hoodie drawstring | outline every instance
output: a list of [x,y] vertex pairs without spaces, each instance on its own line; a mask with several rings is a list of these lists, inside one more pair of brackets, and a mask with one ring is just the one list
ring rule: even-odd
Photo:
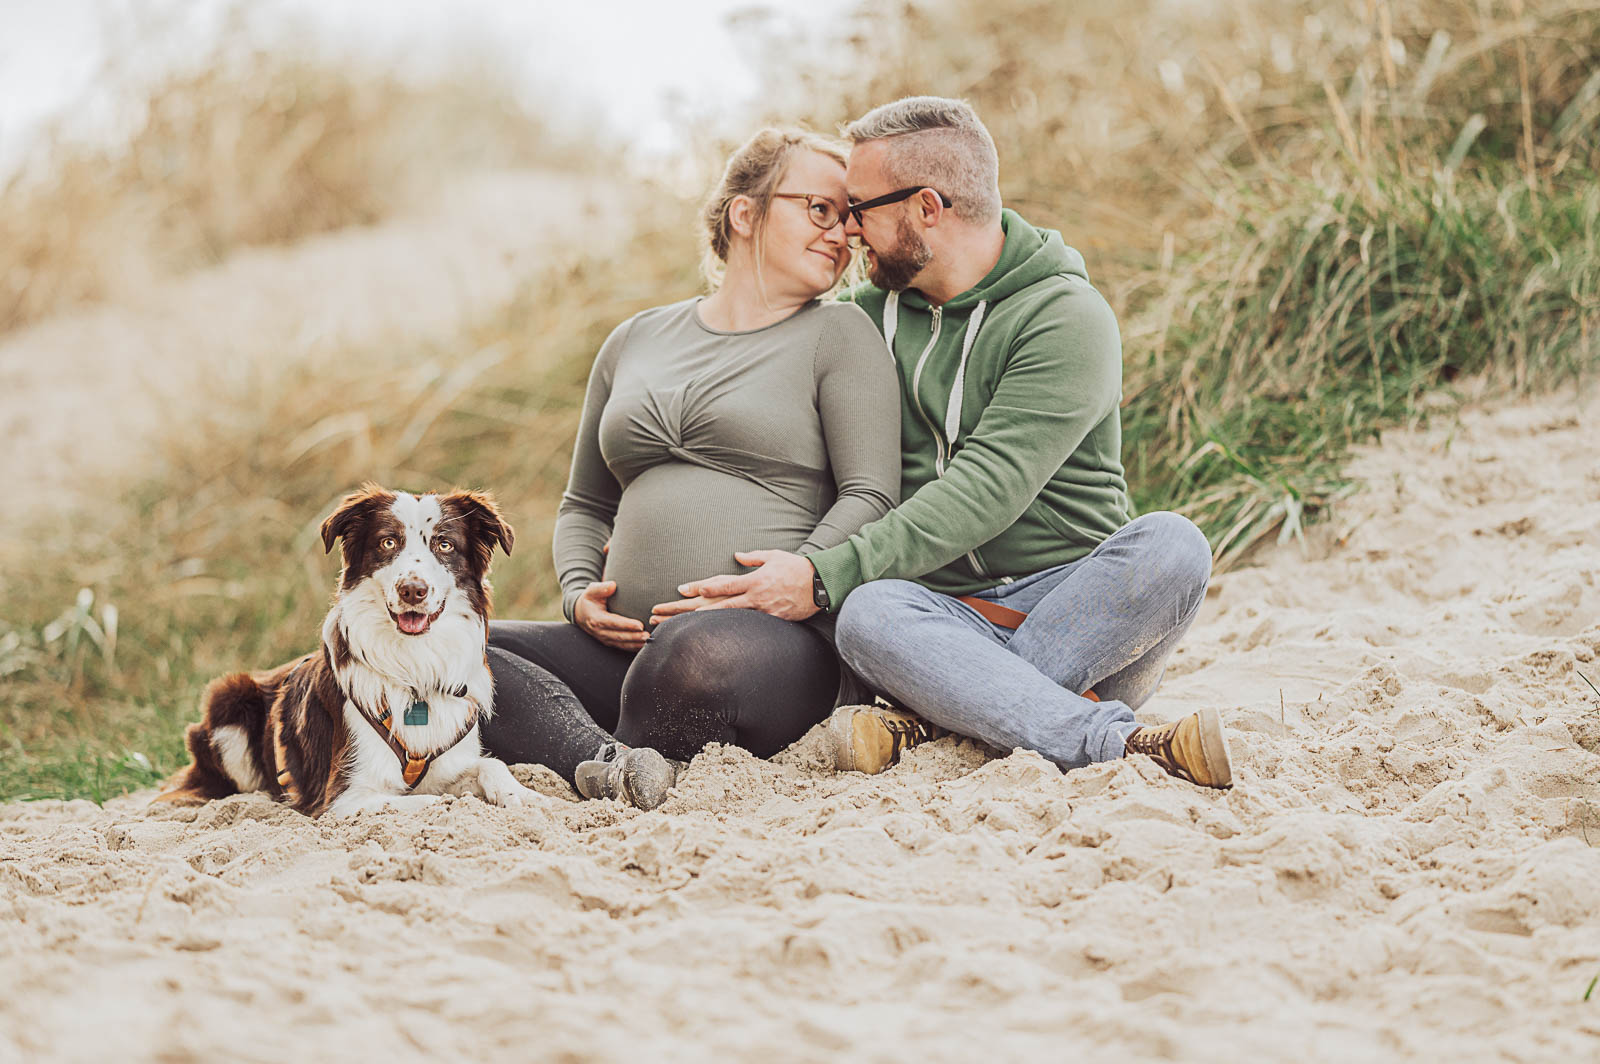
[[[934,436],[936,445],[935,464],[936,475],[942,479],[948,462],[952,459],[956,440],[959,434],[965,387],[965,370],[987,308],[987,300],[980,300],[968,318],[964,331],[961,354],[946,407],[943,437],[922,409],[921,398],[917,393],[922,368],[938,338],[939,308],[933,310],[933,334],[917,365],[911,384],[914,402]],[[892,358],[898,322],[898,292],[887,293],[883,322],[885,339]],[[989,577],[974,548],[965,555],[974,573],[981,578]],[[1002,577],[1002,582],[1010,582],[1010,577]]]
[[[937,449],[935,460],[936,474],[942,478],[947,463],[953,457],[954,445],[959,434],[961,413],[964,399],[965,370],[987,307],[987,300],[980,300],[969,317],[965,328],[961,354],[947,405],[943,437],[935,430]],[[883,330],[887,346],[892,358],[898,323],[899,292],[891,291],[886,294],[883,323]],[[919,407],[921,397],[914,396]]]
[[961,355],[947,405],[945,424],[945,454],[942,460],[935,463],[941,477],[944,463],[953,458],[954,444],[959,433],[961,412],[964,398],[965,369],[986,309],[987,301],[980,300],[969,317],[964,333]]

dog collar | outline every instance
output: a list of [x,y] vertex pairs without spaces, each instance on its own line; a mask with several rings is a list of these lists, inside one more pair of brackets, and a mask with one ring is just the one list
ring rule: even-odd
[[[408,726],[426,726],[430,718],[429,702],[418,697],[417,692],[413,691],[413,700],[406,709],[403,715],[403,723]],[[463,684],[446,693],[458,698],[465,698],[467,694],[467,687]]]

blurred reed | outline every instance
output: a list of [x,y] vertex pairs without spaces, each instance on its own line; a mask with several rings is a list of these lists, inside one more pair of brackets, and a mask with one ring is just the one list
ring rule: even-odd
[[518,107],[509,89],[482,70],[416,85],[381,70],[242,47],[239,40],[224,38],[210,57],[141,91],[138,125],[126,140],[103,144],[69,138],[59,126],[45,135],[43,150],[0,186],[0,334],[83,301],[133,294],[165,274],[216,263],[241,246],[286,243],[308,235],[376,221],[422,187],[447,173],[471,167],[560,163],[564,149],[541,122]]

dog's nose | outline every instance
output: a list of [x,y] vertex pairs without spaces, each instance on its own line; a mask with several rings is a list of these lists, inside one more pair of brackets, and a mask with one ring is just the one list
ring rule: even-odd
[[400,581],[397,587],[397,591],[403,602],[409,605],[420,605],[426,600],[429,589],[425,581],[415,576],[409,576]]

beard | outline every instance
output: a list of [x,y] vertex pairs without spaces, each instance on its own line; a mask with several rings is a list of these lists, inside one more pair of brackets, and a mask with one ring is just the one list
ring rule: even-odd
[[871,283],[884,290],[901,291],[907,288],[918,274],[931,262],[933,255],[931,248],[906,218],[902,217],[897,221],[895,246],[891,248],[881,249],[873,248],[873,264],[868,273]]

